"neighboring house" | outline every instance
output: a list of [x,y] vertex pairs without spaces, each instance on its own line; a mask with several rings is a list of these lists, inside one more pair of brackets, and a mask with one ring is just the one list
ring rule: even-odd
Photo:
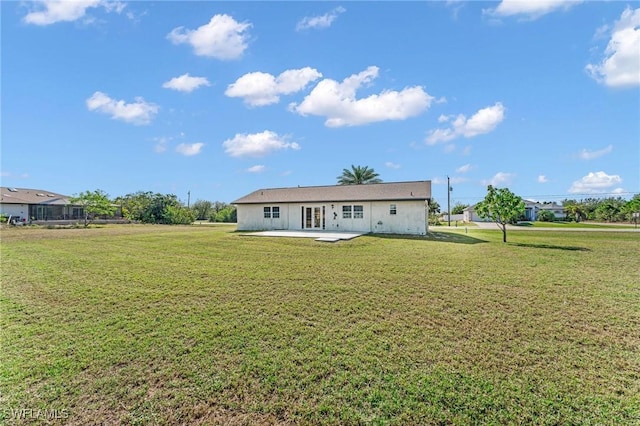
[[549,203],[541,203],[529,200],[525,200],[525,220],[530,221],[534,221],[538,220],[538,216],[541,211],[551,211],[556,219],[565,219],[565,214],[564,207],[553,202]]
[[[525,205],[525,211],[524,220],[529,221],[536,221],[540,212],[544,210],[551,211],[554,215],[556,219],[563,219],[565,215],[564,207],[553,202],[549,203],[541,203],[524,199]],[[469,206],[464,211],[464,222],[485,221],[488,220],[480,218],[476,213],[474,209],[475,206]]]
[[0,214],[6,216],[19,217],[21,221],[27,222],[31,220],[56,220],[76,218],[82,218],[84,213],[82,207],[74,206],[70,205],[69,197],[64,195],[38,189],[17,188],[7,187],[0,187]]
[[477,222],[488,221],[488,219],[484,219],[478,216],[474,209],[475,206],[469,206],[463,210],[463,221],[466,222]]
[[428,204],[431,197],[431,181],[413,181],[390,183],[260,189],[232,202],[237,208],[237,230],[321,230],[425,235],[428,230]]
[[[0,214],[12,218],[18,217],[20,222],[43,221],[75,221],[84,219],[84,207],[71,204],[69,196],[59,194],[44,190],[36,189],[5,187],[0,187]],[[119,207],[115,217],[121,217],[121,211]]]

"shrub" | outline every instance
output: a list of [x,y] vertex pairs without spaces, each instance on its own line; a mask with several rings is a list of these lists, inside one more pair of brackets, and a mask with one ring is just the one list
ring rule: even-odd
[[545,210],[543,210],[538,213],[537,220],[543,222],[552,222],[555,220],[555,216],[551,211]]

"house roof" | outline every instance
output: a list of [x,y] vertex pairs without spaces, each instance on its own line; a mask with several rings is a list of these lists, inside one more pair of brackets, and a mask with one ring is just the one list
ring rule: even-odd
[[0,203],[5,204],[35,204],[58,205],[66,205],[70,204],[69,197],[65,195],[59,194],[44,190],[24,188],[0,187]]
[[413,181],[409,182],[402,182],[371,184],[319,186],[259,189],[232,202],[232,204],[257,204],[268,203],[313,202],[374,201],[427,200],[431,198],[431,181]]

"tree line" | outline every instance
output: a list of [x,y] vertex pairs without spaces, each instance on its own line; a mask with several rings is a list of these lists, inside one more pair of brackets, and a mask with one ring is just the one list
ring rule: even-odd
[[[573,199],[565,199],[560,203],[564,208],[566,217],[565,220],[578,222],[587,221],[612,222],[634,222],[634,213],[640,213],[640,194],[636,194],[629,200],[619,197],[593,198],[588,198],[579,200]],[[538,214],[538,221],[552,221],[556,220],[555,215],[549,211],[542,210]],[[465,208],[470,206],[467,204],[456,204],[452,209],[452,214],[462,214]],[[524,221],[524,215],[518,219]],[[549,204],[546,201],[542,204]]]
[[229,204],[217,201],[213,202],[198,199],[192,206],[188,206],[181,202],[176,195],[156,193],[149,191],[140,191],[111,199],[104,191],[98,189],[94,191],[85,191],[69,199],[72,204],[82,206],[84,210],[84,223],[86,227],[94,219],[100,217],[112,217],[120,208],[123,218],[137,222],[153,224],[190,224],[197,220],[206,220],[212,222],[235,222],[237,217],[236,208]]
[[566,199],[561,201],[568,219],[578,222],[587,220],[591,221],[612,222],[630,222],[634,220],[633,213],[640,213],[640,194],[635,194],[630,200],[626,200],[621,197],[593,198],[588,198],[579,200],[571,199]]

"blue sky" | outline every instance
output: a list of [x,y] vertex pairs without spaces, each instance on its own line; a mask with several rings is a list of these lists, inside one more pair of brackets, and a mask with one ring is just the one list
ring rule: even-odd
[[385,182],[432,179],[434,198],[446,206],[446,176],[452,182],[451,204],[481,201],[489,184],[508,188],[526,198],[545,201],[617,195],[627,198],[640,190],[640,2],[522,1],[479,2],[160,2],[86,0],[2,2],[1,161],[3,186],[35,188],[71,195],[100,188],[113,197],[139,191],[173,193],[186,203],[189,190],[192,200],[231,201],[259,188],[336,184],[337,175],[353,164],[373,167]]

